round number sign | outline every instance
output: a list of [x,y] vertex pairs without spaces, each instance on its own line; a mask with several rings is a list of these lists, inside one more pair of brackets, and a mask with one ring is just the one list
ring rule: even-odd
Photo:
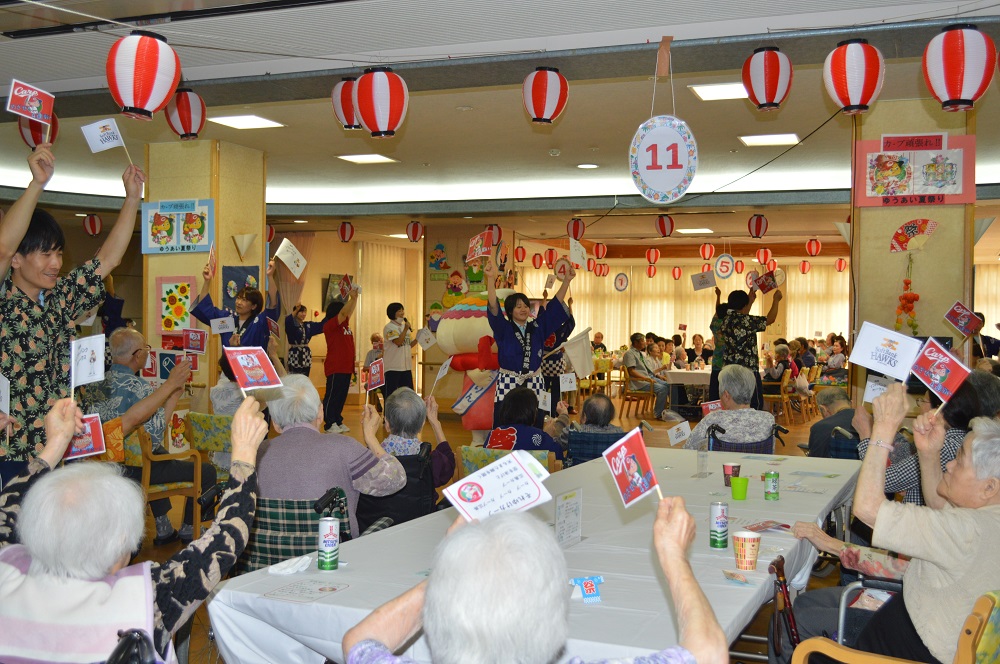
[[715,270],[717,277],[724,279],[728,279],[734,274],[735,268],[735,261],[732,255],[723,252],[717,259],[715,265]]
[[759,273],[755,270],[746,273],[745,282],[748,288],[752,289],[756,288],[754,281],[755,282],[759,276]]
[[668,203],[682,197],[691,184],[697,170],[698,152],[694,137],[685,122],[673,116],[656,116],[643,123],[634,135],[630,148],[630,170],[634,183],[643,197],[652,202],[660,204]]
[[628,276],[624,273],[618,273],[615,278],[614,282],[614,286],[617,291],[622,292],[627,289],[629,284],[629,280]]
[[559,281],[565,281],[569,273],[571,266],[569,259],[565,257],[562,257],[555,262],[553,270],[556,277]]

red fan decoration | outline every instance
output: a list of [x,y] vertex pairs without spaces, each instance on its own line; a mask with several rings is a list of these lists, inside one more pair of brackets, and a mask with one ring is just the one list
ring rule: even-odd
[[754,50],[753,54],[745,61],[742,70],[742,81],[750,100],[761,111],[777,110],[788,94],[793,76],[793,68],[788,58],[775,47],[763,47]]
[[805,244],[805,248],[808,255],[814,257],[819,255],[821,251],[822,245],[821,240],[814,238],[809,240]]
[[674,280],[678,280],[681,278],[682,274],[682,270],[680,267],[674,266],[676,267],[673,267],[671,272],[674,279]]
[[176,89],[180,79],[181,67],[179,59],[164,37],[151,32],[135,30],[128,36],[120,39],[111,47],[106,64],[106,75],[111,94],[125,116],[137,119],[151,120],[153,114],[163,109],[170,100]]
[[502,230],[500,226],[496,224],[489,224],[485,226],[485,230],[491,232],[491,243],[493,247],[497,246],[500,242],[502,238]]
[[201,97],[188,88],[179,88],[174,96],[168,103],[165,110],[165,115],[169,128],[183,140],[190,140],[197,139],[204,126],[206,119],[206,106]]
[[750,217],[748,221],[748,230],[751,237],[759,239],[765,235],[768,229],[768,222],[765,216],[757,214]]
[[586,268],[588,272],[594,272],[597,265],[596,259],[592,257],[588,257],[587,262],[587,268]]
[[526,111],[535,123],[550,123],[558,117],[564,109],[568,98],[568,83],[556,68],[544,67],[537,67],[535,71],[529,74],[524,80],[522,88],[523,103]]
[[670,237],[675,228],[675,223],[671,216],[667,215],[659,215],[655,223],[655,227],[661,238]]
[[522,246],[517,246],[514,251],[514,255],[515,261],[520,263],[524,261],[526,257],[526,249]]
[[266,225],[266,242],[269,243],[273,241],[275,236],[275,231],[274,227],[270,225]]
[[372,137],[392,137],[405,118],[408,105],[408,91],[405,81],[388,67],[373,67],[365,70],[364,74],[355,82],[352,97],[355,112],[363,127],[370,132]]
[[768,262],[767,260],[766,267],[769,272],[770,272],[774,271],[777,267],[778,264],[776,260],[772,258]]
[[423,224],[419,221],[413,220],[408,223],[406,230],[406,234],[410,242],[413,243],[417,242],[422,238],[424,230]]
[[352,241],[355,231],[353,225],[349,222],[346,221],[341,223],[338,229],[338,233],[341,241],[345,243]]
[[842,272],[846,269],[848,265],[848,261],[843,258],[838,258],[835,263],[835,267],[838,272]]
[[551,269],[558,258],[558,254],[557,250],[553,248],[549,248],[544,252],[545,262],[547,267]]
[[703,274],[712,270],[712,265],[709,263],[707,263],[702,266],[701,271]]
[[840,106],[845,114],[850,115],[866,112],[879,95],[883,82],[885,67],[882,53],[864,39],[853,39],[839,43],[837,48],[828,55],[824,64],[824,82],[829,95]]
[[342,125],[345,130],[356,130],[362,128],[355,111],[353,99],[353,91],[357,77],[345,77],[333,87],[331,94],[331,100],[336,118]]
[[579,218],[572,218],[567,224],[567,233],[569,237],[577,241],[582,239],[586,230],[586,224]]
[[771,250],[766,248],[762,248],[757,250],[756,255],[756,259],[759,264],[764,265],[771,260],[772,254]]
[[811,269],[811,265],[808,260],[804,260],[800,262],[799,268],[800,272],[804,275],[808,273]]
[[90,214],[83,221],[83,228],[88,235],[93,237],[97,236],[101,233],[103,225],[101,217],[95,214]]
[[715,253],[715,247],[711,244],[705,243],[700,246],[699,253],[702,259],[707,261],[712,259]]
[[743,260],[736,260],[734,267],[737,274],[742,274],[745,269],[745,264]]
[[50,143],[54,143],[58,135],[59,127],[59,121],[57,116],[53,112],[51,128],[36,120],[32,120],[22,116],[18,116],[18,125],[20,136],[27,146],[33,150],[38,145],[45,142],[46,133],[48,130],[49,135],[48,139]]
[[651,278],[655,277],[657,270],[656,266],[654,265],[648,265],[646,269],[646,273],[649,278]]
[[649,264],[656,264],[660,257],[660,251],[655,248],[651,248],[646,250],[646,259]]
[[541,269],[544,259],[540,253],[535,253],[532,258],[532,264],[535,269]]
[[997,60],[997,52],[993,41],[989,36],[977,30],[975,25],[964,24],[946,27],[930,41],[923,54],[923,71],[925,83],[937,100],[941,102],[943,111],[969,111],[990,85]]
[[597,260],[603,260],[606,256],[608,252],[608,248],[605,244],[601,243],[596,243],[593,248],[594,254]]

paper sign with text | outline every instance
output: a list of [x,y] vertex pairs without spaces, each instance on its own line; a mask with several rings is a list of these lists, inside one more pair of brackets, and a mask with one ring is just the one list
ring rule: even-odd
[[550,413],[552,409],[552,396],[550,392],[546,391],[542,391],[542,392],[538,394],[538,408],[546,413]]
[[492,231],[485,231],[471,238],[466,259],[466,263],[481,257],[490,256],[492,249]]
[[901,381],[905,380],[910,372],[910,368],[920,350],[920,341],[911,337],[876,325],[866,321],[863,324],[853,347],[850,358],[851,362],[886,375]]
[[157,352],[153,350],[149,350],[146,363],[141,371],[141,377],[146,378],[155,378],[157,374]]
[[898,382],[891,378],[869,375],[867,381],[862,403],[872,403],[874,399],[884,393],[892,383]]
[[554,274],[549,274],[546,278],[544,285],[544,290],[549,290],[554,286],[556,278]]
[[710,272],[699,273],[691,275],[692,284],[695,291],[703,290],[709,288],[714,288],[716,285],[716,280],[714,271],[708,271]]
[[957,358],[932,338],[929,338],[921,349],[911,370],[923,383],[943,401],[947,403],[964,381],[970,372]]
[[604,452],[603,456],[608,466],[625,507],[629,507],[657,487],[657,481],[640,429],[636,427]]
[[717,410],[721,410],[722,406],[720,399],[713,401],[709,401],[701,403],[702,412],[703,416]]
[[566,373],[564,374],[560,374],[560,391],[564,393],[567,392],[572,392],[577,390],[577,378],[575,373]]
[[425,351],[437,343],[436,338],[432,332],[427,328],[423,328],[416,333],[416,339],[422,350]]
[[438,383],[448,372],[450,368],[452,357],[448,357],[442,364],[436,376],[431,392],[433,393],[434,389]]
[[184,343],[184,335],[179,332],[177,333],[163,333],[161,336],[161,348],[164,350],[179,350],[183,349]]
[[71,391],[79,386],[104,380],[104,362],[105,334],[100,334],[71,341]]
[[229,316],[210,320],[210,326],[212,334],[234,333],[236,330],[236,325],[233,317]]
[[108,118],[88,125],[82,126],[81,130],[92,153],[97,153],[120,146],[124,148],[124,142],[120,131],[114,118]]
[[297,281],[306,267],[307,263],[304,257],[287,237],[282,240],[274,257],[283,261]]
[[572,238],[569,239],[570,251],[570,261],[579,267],[585,266],[587,262],[587,256],[586,251],[580,242]]
[[342,299],[346,301],[348,296],[350,292],[353,287],[353,281],[349,274],[344,274],[342,278],[339,283],[339,291]]
[[983,326],[983,321],[976,316],[973,311],[957,300],[944,317],[963,337],[968,337],[977,333]]
[[494,514],[509,511],[524,511],[551,500],[551,495],[543,485],[549,474],[545,467],[526,450],[515,450],[483,468],[453,483],[443,490],[450,502],[466,520],[478,519],[482,520]]
[[282,384],[272,363],[262,347],[236,347],[223,349],[229,362],[239,386],[244,390],[250,390],[269,387],[278,387]]
[[668,439],[671,446],[675,446],[689,439],[691,434],[691,429],[689,421],[682,421],[668,430]]
[[31,85],[12,78],[6,109],[10,112],[48,125],[52,124],[54,100],[54,95]]
[[491,389],[495,386],[498,374],[499,373],[495,371],[491,373],[491,379],[488,384],[481,386],[474,382],[470,381],[470,386],[467,391],[452,404],[451,409],[458,415],[463,415],[479,401],[484,395],[489,394]]
[[64,460],[76,459],[106,453],[106,448],[100,416],[96,414],[83,416],[83,431],[74,435],[63,457]]
[[201,354],[206,353],[208,333],[203,330],[191,328],[186,328],[182,330],[183,338],[183,350]]
[[369,374],[366,389],[368,391],[384,386],[385,382],[384,359],[380,358],[371,363],[369,367]]
[[766,272],[753,280],[753,285],[761,294],[765,294],[776,289],[780,285],[777,280],[774,272]]
[[267,325],[268,323],[269,333],[279,338],[280,340],[280,328],[277,322],[270,317],[266,317]]
[[567,548],[576,544],[582,540],[582,512],[583,508],[582,493],[582,488],[578,488],[555,497],[555,532],[557,541],[562,548]]

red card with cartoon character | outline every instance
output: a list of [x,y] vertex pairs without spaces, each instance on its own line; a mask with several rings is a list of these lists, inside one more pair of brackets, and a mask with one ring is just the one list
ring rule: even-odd
[[960,301],[956,301],[955,303],[945,315],[945,319],[956,328],[962,336],[967,337],[974,335],[983,327],[983,321],[976,316],[973,311],[964,305]]
[[205,354],[207,347],[207,331],[193,328],[183,328],[182,333],[183,338],[182,345],[184,350],[194,353]]
[[272,363],[262,347],[237,347],[224,349],[237,382],[242,389],[249,390],[270,387],[278,387],[282,384]]
[[655,490],[658,484],[640,429],[636,428],[605,451],[603,455],[608,465],[626,509],[649,493]]
[[964,381],[970,372],[957,358],[932,338],[929,338],[921,349],[911,370],[923,383],[943,401],[947,402]]
[[384,386],[385,382],[384,362],[383,358],[379,358],[371,363],[369,370],[369,376],[366,390],[370,391],[378,388]]
[[82,432],[74,435],[62,459],[68,460],[103,454],[107,451],[100,416],[96,414],[83,416],[84,427]]

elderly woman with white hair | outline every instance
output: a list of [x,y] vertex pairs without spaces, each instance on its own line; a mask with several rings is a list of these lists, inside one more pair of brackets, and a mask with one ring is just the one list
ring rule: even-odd
[[221,578],[226,575],[245,546],[256,505],[256,476],[254,466],[257,448],[268,429],[253,398],[246,399],[233,418],[230,479],[219,504],[216,521],[202,536],[163,563],[147,562],[129,566],[130,555],[139,549],[144,532],[146,499],[140,485],[122,476],[116,464],[77,462],[55,471],[75,431],[82,430],[82,415],[72,399],[58,401],[45,419],[46,445],[23,473],[6,487],[0,497],[0,620],[0,661],[103,662],[117,646],[119,629],[143,628],[152,638],[159,663],[175,661],[171,636],[187,623]]
[[772,435],[775,422],[773,414],[751,408],[750,404],[757,386],[757,381],[751,370],[740,365],[731,364],[724,367],[719,376],[721,410],[712,411],[699,422],[684,445],[685,449],[707,449],[709,427],[716,424],[726,431],[717,433],[718,440],[738,444],[748,444],[762,441]]
[[420,436],[425,423],[429,423],[437,443],[430,456],[434,486],[439,487],[448,483],[453,477],[456,463],[454,454],[446,438],[441,424],[438,418],[439,407],[433,395],[423,399],[410,387],[401,387],[392,393],[385,403],[385,429],[388,435],[382,442],[383,450],[394,456],[406,456],[419,454],[421,443]]
[[[550,527],[528,513],[506,513],[466,525],[460,516],[438,548],[429,579],[380,607],[344,635],[343,644],[347,664],[411,664],[413,660],[393,654],[423,629],[434,664],[545,664],[559,660],[568,636],[569,591],[567,563]],[[695,523],[681,498],[669,497],[661,500],[653,527],[653,543],[672,596],[679,630],[679,644],[663,651],[630,659],[635,664],[708,664],[728,662],[727,640],[689,564],[685,553],[695,534]],[[570,664],[583,664],[577,657]]]

